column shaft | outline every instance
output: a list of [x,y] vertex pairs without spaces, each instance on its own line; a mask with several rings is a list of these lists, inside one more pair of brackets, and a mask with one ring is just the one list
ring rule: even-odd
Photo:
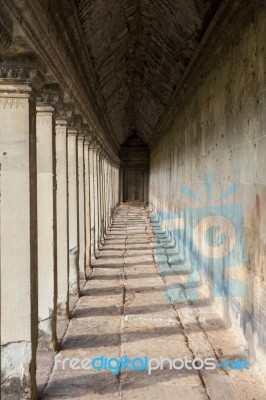
[[10,83],[6,86],[2,84],[0,88],[1,152],[1,310],[1,363],[2,395],[11,398],[15,393],[16,398],[24,398],[26,392],[32,399],[36,397],[36,383],[35,379],[38,326],[37,266],[37,191],[36,168],[36,104],[31,87],[26,84],[14,84]]
[[95,229],[94,240],[94,252],[95,256],[96,256],[99,249],[98,243],[99,231],[99,201],[98,180],[98,156],[97,151],[94,151],[94,225]]
[[86,222],[85,226],[86,230],[86,268],[90,268],[91,266],[91,215],[90,194],[90,170],[89,149],[89,144],[88,140],[85,139],[84,148],[84,171],[85,171],[84,175],[85,185],[85,218]]
[[85,263],[86,253],[85,255],[86,247],[86,233],[85,228],[86,230],[85,223],[85,190],[84,179],[84,136],[78,136],[78,184],[79,214],[78,212],[79,218],[79,279],[85,279],[85,271],[86,267]]
[[69,237],[68,214],[68,171],[67,148],[67,120],[63,119],[56,119],[56,178],[57,194],[56,198],[57,222],[57,275],[58,273],[57,302],[58,316],[65,318],[69,317],[69,284],[68,286],[69,278]]
[[68,180],[69,202],[68,212],[69,222],[69,290],[70,294],[79,294],[79,271],[78,266],[79,254],[79,245],[78,202],[78,180],[77,149],[77,130],[68,130]]
[[94,150],[93,146],[89,146],[89,161],[90,189],[90,215],[91,237],[91,261],[94,262],[95,260],[95,159]]
[[57,285],[56,252],[56,217],[55,210],[56,206],[55,187],[55,142],[54,121],[53,116],[54,108],[48,105],[41,104],[37,106],[36,128],[37,130],[37,189],[38,211],[38,299],[39,327],[39,347],[44,348],[55,347],[56,343],[56,317]]

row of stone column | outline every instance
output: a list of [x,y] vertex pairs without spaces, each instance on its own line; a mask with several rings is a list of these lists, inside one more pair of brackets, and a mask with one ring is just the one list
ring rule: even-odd
[[63,104],[60,98],[60,89],[55,85],[46,85],[38,92],[29,80],[1,79],[0,86],[1,156],[1,273],[2,365],[4,390],[7,394],[16,387],[19,396],[29,390],[33,399],[36,394],[36,385],[35,378],[37,349],[57,348],[56,325],[58,318],[69,318],[69,295],[79,296],[80,291],[80,281],[86,278],[94,262],[109,224],[112,212],[118,201],[118,168],[107,154],[103,145],[84,122],[82,116],[74,113],[72,104]]

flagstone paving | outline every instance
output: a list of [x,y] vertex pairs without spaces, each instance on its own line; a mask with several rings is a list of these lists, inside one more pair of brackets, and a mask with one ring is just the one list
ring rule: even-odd
[[71,369],[67,362],[64,371],[61,364],[53,370],[41,398],[46,399],[86,399],[90,400],[103,399],[138,399],[227,400],[266,400],[265,380],[250,358],[243,340],[236,330],[224,323],[223,319],[217,315],[212,303],[205,300],[196,305],[189,302],[176,303],[172,301],[165,302],[165,292],[168,284],[184,282],[185,274],[160,275],[156,261],[156,254],[159,249],[165,251],[155,239],[151,222],[149,209],[143,205],[135,206],[125,204],[118,207],[104,244],[100,251],[92,273],[72,314],[72,318],[62,342],[58,358],[62,360],[68,358],[122,357],[126,355],[128,359],[150,357],[180,358],[213,357],[217,363],[230,359],[245,358],[252,363],[250,370],[224,370],[218,367],[211,371],[192,369],[170,370],[166,360],[163,369],[152,370],[150,376],[146,370],[123,370],[113,375],[110,370]]

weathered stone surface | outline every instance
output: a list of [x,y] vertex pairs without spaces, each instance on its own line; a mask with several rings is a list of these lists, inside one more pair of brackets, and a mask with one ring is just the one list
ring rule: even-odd
[[15,82],[6,84],[4,78],[0,84],[1,154],[1,293],[1,363],[3,391],[7,399],[12,399],[12,389],[17,397],[25,395],[34,397],[36,393],[35,376],[38,316],[37,277],[37,208],[36,155],[36,116],[35,103],[30,82],[23,84]]
[[[259,374],[265,370],[266,237],[265,124],[265,51],[266,3],[261,0],[112,1],[78,0],[0,0],[0,78],[1,146],[1,268],[1,344],[3,348],[3,393],[6,398],[36,398],[36,350],[39,312],[40,343],[45,347],[54,340],[56,329],[63,341],[62,356],[101,355],[159,355],[212,356],[218,361],[241,358],[249,358],[252,368],[248,371],[181,372],[177,374],[164,368],[149,377],[141,372],[121,372],[113,376],[106,371],[96,373],[80,371],[53,371],[45,396],[52,398],[151,398],[174,397],[208,399],[265,400],[265,385]],[[153,232],[144,206],[125,205],[115,210],[118,199],[118,147],[133,134],[139,134],[151,149],[150,201],[154,211],[165,213],[164,222],[155,221]],[[191,262],[195,253],[191,251],[196,234],[199,248],[211,231],[201,221],[194,227],[195,215],[190,215],[191,208],[215,215],[210,205],[218,206],[222,211],[228,199],[231,205],[240,204],[244,218],[228,224],[222,235],[214,234],[212,240],[225,240],[232,227],[241,229],[243,242],[237,249],[237,256],[243,254],[243,260],[232,268],[223,258],[221,268],[213,268],[214,262],[203,271],[201,261]],[[48,149],[48,143],[37,135],[40,146],[38,174],[44,184],[36,197],[36,110],[51,103],[57,109],[61,102],[61,93],[72,106],[58,112],[56,147],[57,178],[51,168],[47,190],[47,164],[56,150],[43,153],[42,148]],[[120,195],[126,188],[126,200],[148,200],[148,146],[143,144],[135,152],[121,151],[122,164],[125,174],[120,176]],[[83,156],[79,158],[78,178],[77,172],[75,135],[84,130],[83,121],[86,125],[85,190],[87,199],[82,202]],[[90,277],[65,336],[68,313],[78,298],[80,278]],[[232,285],[227,286],[227,279],[245,284],[246,296],[231,295]],[[193,240],[186,234],[177,242],[175,232],[191,225],[193,229]],[[57,219],[47,200],[57,189]],[[51,351],[39,356],[39,365],[51,366]],[[185,211],[189,219],[171,218],[171,212]],[[68,174],[66,160],[66,132],[68,123],[71,139],[68,144]],[[199,299],[193,303],[189,296],[197,286]],[[57,274],[50,266],[52,257],[58,261]],[[45,366],[40,384],[43,388],[48,374]],[[227,191],[232,183],[239,184],[238,191]],[[56,310],[63,320],[55,327]],[[177,284],[181,299],[177,300],[173,288]],[[212,278],[218,274],[218,285],[212,285]],[[222,281],[223,293],[214,293]],[[57,228],[57,242],[50,234]],[[213,261],[216,250],[213,245],[210,254]],[[44,129],[46,118],[40,122]],[[37,263],[37,238],[39,258]]]
[[[169,234],[175,235],[175,230],[180,231],[180,221],[177,216],[188,214],[193,209],[210,212],[212,206],[216,205],[220,207],[219,213],[224,213],[224,205],[229,204],[231,208],[238,203],[243,211],[243,219],[233,226],[240,226],[244,236],[236,244],[243,248],[237,255],[247,253],[245,257],[231,268],[225,261],[224,268],[223,285],[226,278],[240,280],[245,286],[247,293],[243,296],[218,296],[208,301],[215,303],[224,324],[235,324],[241,327],[248,342],[250,351],[259,361],[261,368],[265,370],[266,351],[265,316],[266,293],[265,286],[266,245],[265,226],[266,216],[264,207],[266,190],[265,169],[266,140],[265,135],[265,74],[263,73],[265,62],[265,48],[264,43],[266,20],[266,10],[265,3],[250,3],[231,18],[222,22],[226,29],[220,28],[214,33],[209,46],[192,70],[181,93],[179,104],[169,112],[170,128],[164,131],[165,135],[154,143],[151,149],[150,184],[150,199],[155,211],[166,213],[163,229]],[[213,268],[208,272],[203,270],[201,262],[194,259],[194,266],[200,269],[201,278],[205,289],[210,281]],[[186,262],[191,265],[193,258],[190,239],[184,237],[184,246],[188,251]],[[172,263],[176,271],[187,266],[173,254]],[[234,183],[235,190],[221,201],[220,196]],[[157,234],[158,241],[168,240],[167,246],[172,247],[169,237]],[[215,38],[220,38],[221,32],[226,33],[217,50]],[[188,216],[185,223],[190,228],[194,223]]]

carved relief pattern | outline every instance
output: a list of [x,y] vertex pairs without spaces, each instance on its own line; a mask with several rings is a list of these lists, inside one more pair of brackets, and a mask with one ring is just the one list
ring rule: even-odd
[[0,97],[0,106],[4,108],[10,108],[8,109],[17,108],[15,109],[22,108],[22,109],[25,107],[28,100],[29,99],[24,98],[10,97]]
[[56,135],[61,135],[61,136],[65,134],[66,134],[66,127],[56,127]]
[[36,120],[37,127],[38,126],[49,125],[51,121],[51,118],[47,116],[38,116]]

